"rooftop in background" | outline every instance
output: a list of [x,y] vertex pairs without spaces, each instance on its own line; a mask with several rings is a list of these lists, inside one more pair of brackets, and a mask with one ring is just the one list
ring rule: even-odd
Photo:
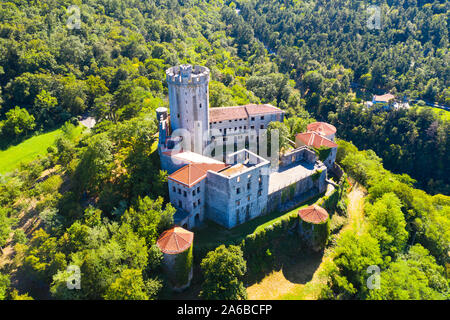
[[329,216],[326,210],[323,208],[314,204],[308,207],[299,210],[298,214],[299,214],[300,218],[306,222],[312,223],[315,224],[319,224],[325,222],[328,218]]
[[269,188],[268,193],[270,194],[279,190],[300,180],[306,177],[311,175],[317,168],[314,164],[309,163],[305,161],[301,161],[283,167],[279,167],[277,171],[272,172],[269,177]]
[[184,185],[189,188],[206,178],[207,171],[210,170],[217,172],[229,166],[220,162],[218,163],[192,163],[185,166],[180,169],[169,175],[168,179],[175,181]]
[[224,164],[224,163],[215,159],[208,157],[204,156],[200,154],[189,151],[179,152],[178,153],[171,151],[173,152],[169,154],[173,156],[173,158],[174,158],[187,161],[191,163],[212,164]]
[[312,123],[307,126],[307,130],[310,131],[318,133],[326,136],[331,135],[336,133],[336,127],[332,125],[325,122],[316,122]]
[[374,95],[373,98],[373,102],[386,102],[386,103],[396,98],[395,97],[395,96],[389,93],[388,94],[380,95]]
[[280,113],[285,112],[280,109],[269,104],[246,104],[248,105],[227,107],[211,108],[209,110],[210,122],[224,121],[226,120],[243,119],[248,118],[249,116],[258,115]]
[[170,254],[178,254],[186,250],[192,245],[193,241],[194,234],[191,232],[180,227],[176,226],[172,228],[163,232],[160,237],[157,241],[157,245],[163,253]]
[[323,146],[330,148],[334,148],[339,146],[338,145],[332,141],[315,132],[306,132],[304,133],[298,133],[296,136],[296,140],[299,140],[305,144],[305,145],[314,147],[315,148],[319,148]]

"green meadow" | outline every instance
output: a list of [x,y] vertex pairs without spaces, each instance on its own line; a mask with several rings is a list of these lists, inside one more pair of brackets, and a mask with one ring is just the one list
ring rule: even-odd
[[[24,141],[17,145],[12,146],[5,150],[0,152],[0,174],[4,174],[10,172],[19,167],[20,163],[26,163],[31,161],[40,155],[46,155],[48,146],[53,145],[58,136],[62,134],[62,129],[60,128],[55,130],[32,137]],[[76,129],[78,134],[82,132],[82,127]]]

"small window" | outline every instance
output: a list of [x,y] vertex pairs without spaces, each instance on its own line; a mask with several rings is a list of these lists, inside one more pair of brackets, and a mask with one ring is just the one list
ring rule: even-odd
[[199,107],[202,108],[202,104],[200,102]]
[[192,192],[193,197],[194,195],[195,197],[196,192],[194,189]]
[[247,199],[249,201],[251,201],[251,196],[248,196]]
[[263,120],[264,120],[264,116],[261,116],[260,119]]
[[251,185],[250,181],[247,185],[247,190],[250,190],[251,189]]
[[173,192],[176,192],[176,189],[173,185],[173,189],[172,187]]
[[255,117],[251,117],[251,121],[255,121]]
[[236,118],[234,121],[238,121]]
[[261,124],[260,129],[264,129],[264,125],[262,125]]
[[181,189],[178,188],[178,194],[181,194]]
[[244,126],[244,130],[246,130],[246,126]]
[[199,198],[197,203],[199,204],[197,205],[200,205],[201,201]]
[[240,182],[240,177],[237,177],[237,182]]
[[229,122],[232,122],[232,120],[229,120]]
[[187,197],[187,192],[185,190],[183,193],[184,197]]
[[179,207],[182,208],[182,202],[180,199],[178,202]]
[[236,194],[240,194],[240,188],[237,188],[236,190]]
[[200,193],[200,187],[197,187],[197,193]]
[[254,129],[255,127],[256,126],[251,126],[251,129]]
[[180,118],[180,114],[178,112],[177,117],[178,118]]

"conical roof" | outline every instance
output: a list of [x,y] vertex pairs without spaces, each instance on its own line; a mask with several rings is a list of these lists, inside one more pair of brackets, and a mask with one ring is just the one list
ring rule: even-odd
[[163,232],[157,241],[157,245],[162,252],[168,254],[177,254],[182,252],[188,249],[192,245],[193,241],[194,233],[177,226]]
[[301,219],[307,222],[315,224],[319,224],[324,222],[328,219],[329,215],[325,209],[319,206],[315,205],[311,205],[311,206],[301,209],[300,209],[298,213]]
[[312,123],[307,126],[307,130],[310,131],[318,133],[322,135],[326,135],[326,136],[337,133],[336,132],[336,127],[328,123],[324,122],[316,122]]

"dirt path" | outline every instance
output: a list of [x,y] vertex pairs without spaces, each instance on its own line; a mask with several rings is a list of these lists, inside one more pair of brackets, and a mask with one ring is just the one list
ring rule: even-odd
[[[247,288],[248,298],[252,300],[281,299],[303,299],[310,300],[317,299],[323,285],[327,282],[321,275],[325,262],[331,259],[332,248],[328,248],[325,252],[321,262],[319,266],[313,265],[316,261],[307,259],[308,260],[299,259],[298,263],[292,267],[302,270],[309,269],[312,275],[311,280],[305,283],[295,283],[287,279],[283,270],[275,271],[265,277],[262,281]],[[353,188],[349,194],[348,219],[348,223],[344,227],[339,234],[343,231],[352,228],[360,234],[364,227],[364,216],[363,214],[364,200],[366,193],[365,189],[356,182]]]

